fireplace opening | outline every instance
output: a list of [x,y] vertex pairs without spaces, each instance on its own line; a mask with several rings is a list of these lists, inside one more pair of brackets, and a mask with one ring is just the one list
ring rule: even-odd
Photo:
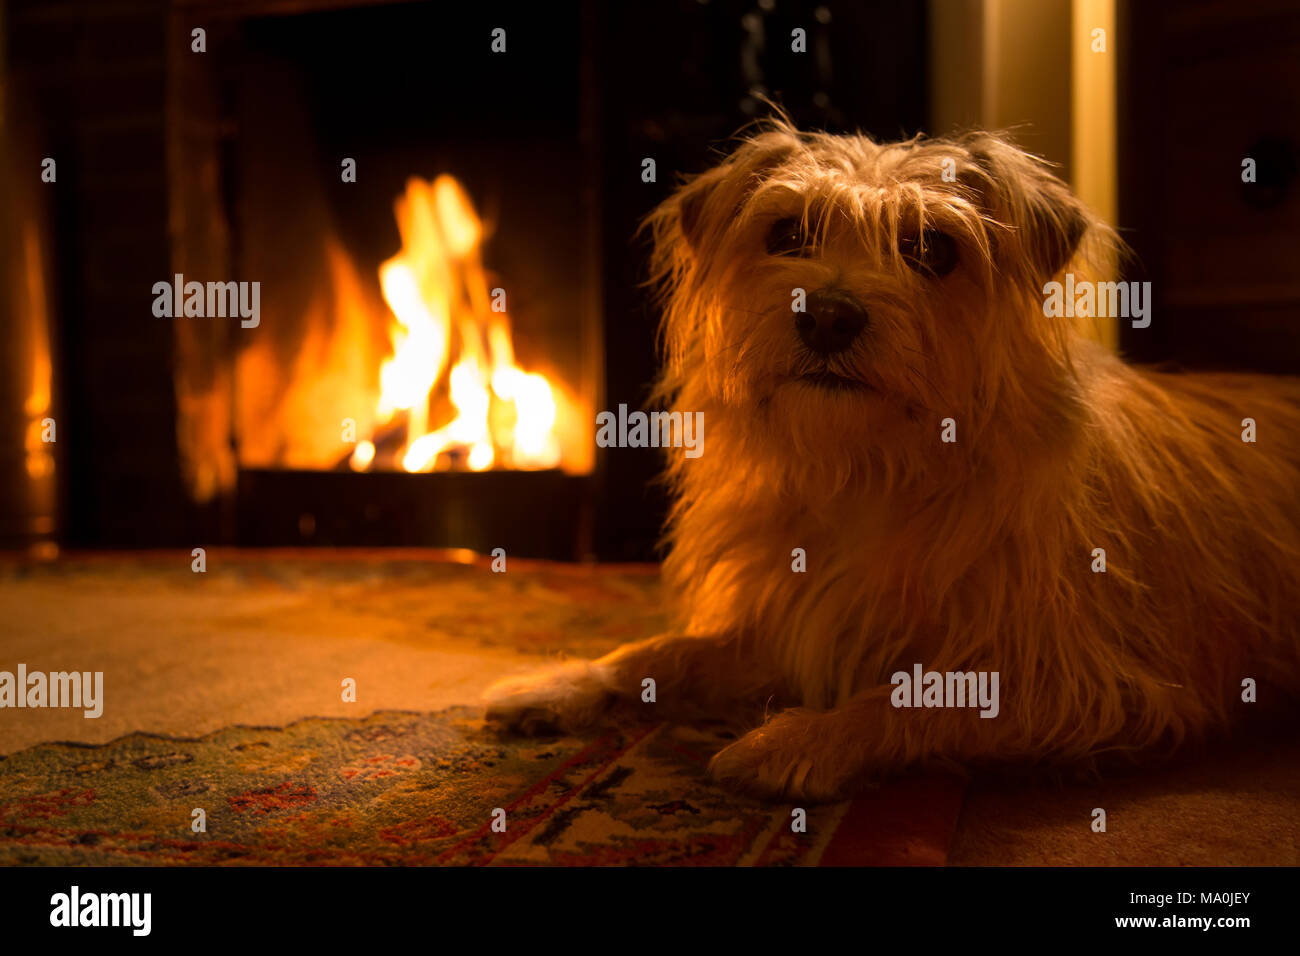
[[[523,23],[505,57],[460,44],[429,47],[441,32],[475,33],[474,14],[399,5],[236,20],[224,26],[225,41],[239,50],[214,69],[200,57],[177,64],[187,84],[212,106],[207,135],[179,143],[188,170],[195,162],[214,170],[206,191],[187,185],[174,190],[196,233],[181,232],[176,253],[186,277],[230,273],[261,284],[259,321],[208,328],[179,327],[178,428],[189,490],[199,501],[234,496],[236,542],[243,544],[430,544],[574,559],[591,550],[586,490],[595,465],[593,421],[601,370],[599,278],[590,224],[595,218],[590,137],[585,137],[576,20],[538,33]],[[541,36],[571,45],[567,56],[537,42]]]

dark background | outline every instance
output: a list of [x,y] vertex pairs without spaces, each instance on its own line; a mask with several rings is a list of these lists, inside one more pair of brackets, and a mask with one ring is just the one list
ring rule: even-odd
[[[307,107],[293,122],[313,131],[322,161],[321,182],[337,182],[337,155],[355,156],[363,171],[354,193],[324,190],[332,216],[356,261],[368,269],[394,250],[391,204],[406,175],[452,171],[499,228],[487,254],[491,266],[543,289],[546,282],[592,284],[601,317],[603,371],[597,408],[644,407],[657,364],[654,315],[644,282],[647,250],[635,227],[684,175],[709,167],[732,134],[762,111],[758,93],[780,102],[799,125],[894,139],[929,129],[927,6],[923,3],[775,3],[685,0],[524,4],[403,4],[234,0],[226,4],[10,0],[4,7],[8,78],[32,118],[38,154],[59,157],[59,187],[51,192],[55,382],[60,433],[60,544],[75,547],[145,547],[240,542],[228,519],[238,500],[200,508],[185,493],[178,465],[171,329],[150,319],[151,284],[172,274],[167,181],[169,43],[196,25],[209,27],[208,53],[222,77],[214,115],[193,118],[220,140],[220,180],[239,246],[241,182],[250,163],[274,162],[276,119],[256,110],[275,101],[274,76],[290,77]],[[1300,89],[1295,56],[1300,14],[1223,10],[1204,23],[1184,12],[1198,4],[1121,4],[1120,118],[1121,232],[1138,253],[1131,277],[1154,280],[1157,335],[1121,337],[1126,353],[1145,362],[1299,371],[1293,295],[1269,277],[1300,258],[1296,180],[1297,109],[1286,111],[1285,91]],[[584,488],[590,519],[588,553],[611,560],[652,559],[665,508],[656,449],[598,451],[596,472]],[[1262,189],[1204,197],[1204,173],[1248,149],[1258,154]],[[795,24],[808,29],[809,54],[791,57],[787,37]],[[508,55],[492,56],[487,38],[495,25],[507,28]],[[1208,287],[1191,260],[1221,264],[1222,280]],[[758,22],[777,40],[764,50],[748,44]],[[641,182],[641,162],[656,159],[658,182]],[[1264,84],[1274,96],[1250,98],[1251,84]]]

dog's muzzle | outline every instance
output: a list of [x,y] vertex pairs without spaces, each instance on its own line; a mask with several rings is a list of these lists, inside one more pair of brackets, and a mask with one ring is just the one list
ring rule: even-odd
[[795,315],[795,327],[802,342],[811,350],[819,355],[828,356],[844,351],[852,345],[869,323],[869,316],[865,308],[851,297],[838,291],[826,290],[812,293],[807,299],[805,311]]

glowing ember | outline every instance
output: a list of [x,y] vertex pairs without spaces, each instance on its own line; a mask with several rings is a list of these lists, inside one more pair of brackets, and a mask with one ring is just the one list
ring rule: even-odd
[[491,468],[542,469],[560,464],[560,443],[556,433],[557,405],[551,384],[543,375],[527,372],[515,364],[509,320],[490,288],[479,254],[484,230],[466,193],[454,178],[443,174],[431,183],[414,177],[394,206],[402,244],[401,251],[378,269],[382,293],[395,320],[389,328],[393,355],[382,362],[373,441],[359,441],[349,463],[354,470],[367,471],[376,460],[376,447],[396,434],[400,443],[393,457],[406,471],[417,472],[457,466],[479,471]]

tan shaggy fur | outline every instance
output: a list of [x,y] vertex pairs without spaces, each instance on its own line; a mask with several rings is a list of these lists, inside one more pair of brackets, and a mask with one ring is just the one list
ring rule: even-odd
[[[873,776],[920,764],[1024,760],[1081,761],[1110,752],[1150,753],[1234,724],[1256,705],[1242,702],[1243,679],[1255,679],[1261,704],[1294,696],[1300,681],[1300,380],[1258,375],[1160,373],[1127,366],[1067,320],[1044,318],[1044,283],[1067,272],[1094,279],[1120,248],[1114,234],[1036,159],[989,132],[880,145],[863,136],[802,133],[781,119],[767,123],[716,167],[683,186],[651,216],[655,279],[663,293],[665,367],[658,394],[671,408],[704,414],[702,457],[668,456],[674,499],[664,573],[681,618],[676,632],[494,686],[487,716],[517,731],[580,730],[611,710],[657,719],[718,715],[747,723],[747,733],[715,756],[710,770],[722,781],[759,794],[814,800],[840,797]],[[917,663],[929,671],[998,671],[1002,709],[994,720],[963,708],[894,708],[890,676]],[[870,314],[869,326],[847,351],[824,358],[802,346],[793,322],[792,291],[848,294]],[[956,268],[939,277],[916,270],[904,257],[928,228],[950,236],[959,252]],[[807,243],[796,255],[771,255],[765,241],[775,222],[798,221]],[[805,376],[830,373],[854,387],[826,389]],[[807,573],[792,571],[792,550],[806,551]],[[642,702],[643,679],[656,680],[656,703]],[[1242,441],[1245,418],[1256,421],[1258,442]],[[939,440],[947,418],[955,421],[956,442]],[[1095,548],[1105,549],[1106,571],[1093,571]]]

